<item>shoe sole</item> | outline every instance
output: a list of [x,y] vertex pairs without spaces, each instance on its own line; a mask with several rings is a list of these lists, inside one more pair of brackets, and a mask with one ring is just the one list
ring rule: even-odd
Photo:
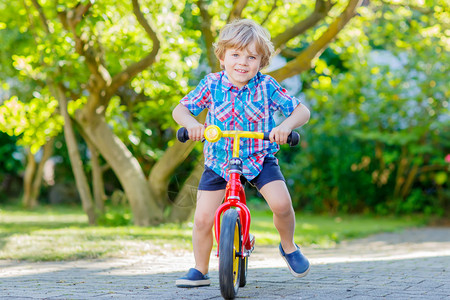
[[307,270],[302,273],[298,273],[293,270],[290,265],[286,258],[280,252],[281,257],[283,258],[287,265],[290,271],[293,276],[298,278],[305,277],[308,273],[310,270],[311,265],[309,265]]
[[288,266],[289,270],[293,276],[299,278],[304,277],[309,274],[308,273],[311,268],[311,264],[310,263],[307,270],[306,268],[306,271],[302,273],[298,273],[294,271],[291,267],[291,266],[284,255],[283,255],[280,250],[280,255],[284,260],[285,261],[287,266]]
[[196,287],[209,286],[210,284],[210,280],[198,280],[194,281],[190,280],[178,279],[180,280],[176,280],[176,286],[182,288],[191,288]]

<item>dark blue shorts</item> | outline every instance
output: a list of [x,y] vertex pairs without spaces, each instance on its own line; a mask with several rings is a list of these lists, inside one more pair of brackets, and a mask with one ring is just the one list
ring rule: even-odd
[[[260,174],[249,182],[259,190],[266,184],[273,181],[280,180],[285,181],[284,177],[282,174],[276,158],[272,157],[266,157],[263,164],[263,169]],[[206,165],[199,184],[198,189],[199,190],[213,191],[225,189],[227,184],[226,180],[217,174],[212,170],[208,167]],[[241,181],[245,182],[245,178],[241,175]]]

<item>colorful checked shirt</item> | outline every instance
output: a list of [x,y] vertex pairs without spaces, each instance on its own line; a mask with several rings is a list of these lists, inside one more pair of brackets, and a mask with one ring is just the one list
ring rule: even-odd
[[[216,125],[222,130],[238,130],[258,132],[270,132],[276,125],[273,115],[275,111],[281,111],[287,118],[300,103],[299,99],[289,96],[285,90],[270,76],[259,73],[243,87],[239,89],[230,82],[225,71],[216,73],[211,73],[201,80],[197,87],[183,98],[180,103],[187,107],[192,114],[196,116],[205,109],[209,110],[206,119],[206,125]],[[243,161],[243,174],[248,180],[252,180],[261,172],[265,156],[273,157],[280,147],[275,143],[258,139],[240,138],[240,157]],[[227,163],[232,157],[232,153],[234,138],[223,138],[215,143],[205,142],[204,149],[205,165],[228,181]]]

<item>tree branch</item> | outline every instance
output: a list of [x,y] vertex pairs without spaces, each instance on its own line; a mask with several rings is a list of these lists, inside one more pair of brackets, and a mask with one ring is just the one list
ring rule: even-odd
[[154,29],[155,27],[152,22],[147,20],[142,13],[139,6],[138,0],[132,0],[133,7],[133,11],[139,24],[142,26],[152,41],[153,45],[152,51],[145,57],[139,61],[131,65],[124,70],[113,77],[111,83],[107,89],[105,97],[104,96],[105,101],[108,101],[112,95],[116,92],[119,87],[123,85],[135,76],[147,68],[151,65],[158,60],[158,54],[161,46],[161,42],[159,37],[157,33]]
[[[85,57],[87,66],[92,75],[89,80],[88,84],[88,88],[93,94],[104,88],[105,85],[111,81],[111,77],[105,66],[103,65],[97,50],[96,52],[93,41],[87,41],[87,38],[83,38],[78,35],[76,28],[78,24],[82,21],[83,17],[88,11],[93,4],[89,1],[85,4],[79,3],[72,9],[66,12],[62,12],[57,15],[65,28],[72,33],[73,38],[75,42],[75,51],[80,55]],[[93,107],[97,107],[96,103]]]
[[274,0],[273,3],[272,7],[269,12],[268,12],[266,16],[261,23],[261,25],[265,24],[269,19],[270,15],[275,11],[278,6],[277,4],[278,0]]
[[50,32],[49,26],[48,25],[48,21],[43,11],[42,7],[38,2],[37,0],[31,0],[31,1],[33,5],[36,9],[38,11],[39,17],[46,33],[49,34]]
[[272,39],[275,49],[277,49],[281,47],[287,42],[291,39],[303,33],[309,29],[315,26],[318,22],[326,17],[328,13],[331,9],[334,4],[329,0],[316,0],[314,11],[305,19],[291,27]]
[[[89,46],[87,46],[86,42],[76,33],[76,27],[81,21],[84,16],[92,5],[90,1],[85,5],[81,4],[81,2],[76,5],[72,10],[64,12],[59,12],[58,16],[65,29],[72,32],[75,43],[75,51],[86,58],[86,62],[89,69],[93,75],[90,79],[88,85],[91,91],[96,89],[100,89],[104,86],[106,81],[110,79],[110,75],[102,65],[98,63],[99,59],[96,55],[91,42]],[[42,8],[38,2],[38,0],[32,0],[33,5],[39,13],[41,21],[47,34],[51,34],[48,24],[48,20],[45,15]],[[97,105],[91,105],[95,107]]]
[[[72,32],[75,42],[75,46],[77,53],[83,56],[86,56],[85,49],[85,41],[81,39],[81,37],[77,34],[76,30],[76,26],[80,23],[83,15],[80,15],[80,11],[87,12],[88,8],[93,5],[89,2],[87,6],[82,9],[79,7],[83,7],[83,5],[79,3],[71,10],[65,12],[59,13],[59,17],[62,23],[66,29]],[[88,59],[88,57],[85,58]]]
[[432,172],[439,171],[450,171],[450,169],[448,166],[444,165],[425,165],[427,166],[422,166],[419,170],[420,173]]
[[311,68],[311,64],[313,59],[320,56],[323,51],[325,50],[328,45],[344,27],[356,13],[356,9],[362,4],[362,0],[350,0],[347,6],[341,14],[328,28],[322,35],[307,48],[295,59],[286,64],[284,67],[269,73],[272,76],[278,81],[282,81],[285,79],[300,73]]
[[71,27],[75,27],[80,23],[83,18],[83,16],[87,13],[89,9],[92,5],[92,1],[87,1],[86,5],[82,4],[80,2],[76,5],[74,9],[70,10],[68,13],[68,19],[71,26]]
[[238,19],[241,18],[242,12],[248,2],[248,0],[234,0],[233,2],[233,6],[228,17],[227,22],[228,23],[234,20],[234,19]]
[[213,42],[214,44],[215,37],[213,33],[211,22],[211,18],[207,10],[207,6],[203,0],[198,0],[197,2],[203,22],[202,21],[201,28],[202,34],[205,40],[207,55],[208,63],[211,68],[212,72],[216,72],[220,70],[219,62],[215,56],[214,51]]

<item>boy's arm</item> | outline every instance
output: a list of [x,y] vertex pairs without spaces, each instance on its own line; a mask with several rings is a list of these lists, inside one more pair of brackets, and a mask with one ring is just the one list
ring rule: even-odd
[[198,141],[202,140],[205,129],[203,124],[199,123],[192,115],[188,108],[181,104],[178,104],[175,108],[172,113],[173,119],[180,125],[184,127],[188,130],[189,138],[194,141]]
[[287,138],[293,129],[297,128],[307,123],[310,117],[310,113],[309,109],[305,106],[300,103],[294,110],[289,117],[284,120],[281,124],[273,129],[272,130],[269,136],[271,142],[275,142],[281,145],[287,143]]

